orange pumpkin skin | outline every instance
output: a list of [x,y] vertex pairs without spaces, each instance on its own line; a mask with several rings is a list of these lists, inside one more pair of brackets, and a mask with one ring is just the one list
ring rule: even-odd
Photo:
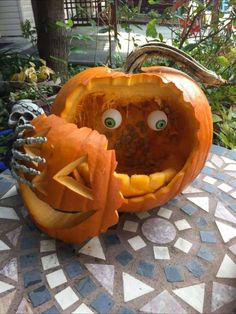
[[[47,117],[43,115],[33,120],[32,124],[35,126],[35,130],[30,132],[30,136],[37,136],[45,132],[47,139],[46,143],[38,145],[27,145],[26,151],[31,154],[36,154],[46,159],[46,163],[37,165],[42,174],[33,178],[34,190],[24,185],[19,185],[23,199],[32,217],[39,227],[50,235],[67,242],[79,243],[89,238],[104,232],[112,225],[116,224],[118,221],[117,209],[121,206],[122,199],[119,193],[120,187],[119,181],[113,175],[117,164],[114,151],[106,149],[107,144],[107,140],[104,135],[100,135],[97,131],[86,128],[78,129],[76,125],[69,123],[54,115]],[[84,158],[89,168],[89,178],[83,178],[79,173],[79,168]],[[85,186],[85,194],[88,193],[88,198],[83,193],[83,186]]]
[[[159,103],[165,111],[166,104],[169,111],[170,122],[170,127],[165,131],[166,139],[153,141],[162,149],[162,142],[166,158],[169,159],[171,164],[178,170],[175,176],[168,182],[154,192],[128,197],[124,196],[124,202],[119,211],[127,211],[131,212],[144,211],[164,204],[183,190],[198,175],[205,163],[212,141],[212,119],[210,107],[204,94],[198,85],[186,74],[174,69],[165,67],[155,67],[143,68],[144,73],[136,74],[126,74],[103,67],[98,67],[87,70],[77,75],[67,82],[58,94],[54,103],[52,112],[62,117],[67,121],[77,124],[78,127],[87,126],[101,133],[107,134],[97,122],[105,108],[118,108],[125,109],[125,100],[129,106],[130,113],[129,118],[126,122],[135,125],[136,122],[132,116],[132,106],[136,104],[141,107],[142,103],[142,93],[144,101],[153,106],[149,96],[151,94],[158,109]],[[90,109],[90,113],[97,110],[96,115],[95,123],[91,122],[89,118],[83,120],[80,116]],[[125,150],[120,152],[116,150],[116,155],[122,156]],[[103,103],[101,99],[101,94],[107,103],[111,100],[108,105]],[[174,136],[168,134],[176,132],[176,141],[173,140]],[[110,148],[114,148],[114,138]],[[172,112],[177,115],[171,119]],[[147,135],[154,136],[148,130]],[[178,116],[184,120],[178,121]],[[151,151],[158,156],[154,149]],[[119,129],[111,131],[115,133]],[[96,106],[96,99],[98,99],[98,103]],[[175,155],[177,160],[175,165]],[[118,158],[118,168],[120,163]],[[178,156],[182,156],[178,160]],[[173,122],[173,129],[171,126]]]

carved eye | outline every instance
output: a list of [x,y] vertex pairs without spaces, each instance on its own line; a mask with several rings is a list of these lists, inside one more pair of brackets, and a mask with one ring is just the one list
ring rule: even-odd
[[158,111],[158,110],[150,113],[147,120],[148,125],[152,130],[159,131],[163,130],[166,126],[168,121],[167,115],[162,111]]
[[109,109],[105,111],[102,116],[102,120],[105,127],[109,129],[115,129],[119,127],[122,121],[122,117],[119,111],[115,109]]

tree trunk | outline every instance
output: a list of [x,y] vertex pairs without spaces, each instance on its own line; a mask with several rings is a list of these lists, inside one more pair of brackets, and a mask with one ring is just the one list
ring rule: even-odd
[[220,4],[220,0],[213,0],[212,16],[211,20],[211,24],[213,28],[218,29],[219,17]]
[[68,71],[68,42],[67,38],[66,29],[58,26],[56,24],[57,21],[64,21],[64,0],[31,0],[32,4],[37,32],[38,40],[37,42],[39,55],[42,59],[46,60],[48,66],[49,66],[57,73],[59,73],[62,78],[66,78]]

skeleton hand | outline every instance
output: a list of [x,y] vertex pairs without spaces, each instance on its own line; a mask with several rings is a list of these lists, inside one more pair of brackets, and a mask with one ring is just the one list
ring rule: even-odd
[[26,166],[17,161],[32,161],[38,163],[44,163],[45,159],[38,156],[32,156],[26,153],[24,153],[20,150],[24,145],[41,144],[47,141],[46,137],[24,137],[24,130],[34,129],[34,127],[31,123],[32,120],[38,116],[44,113],[43,109],[38,106],[28,99],[24,99],[26,100],[21,100],[14,105],[12,109],[12,112],[9,117],[8,123],[11,128],[15,129],[16,140],[13,145],[12,152],[11,167],[11,171],[14,178],[21,183],[26,184],[32,187],[32,183],[17,173],[18,171],[24,174],[28,174],[34,176],[40,174],[40,171],[30,167]]

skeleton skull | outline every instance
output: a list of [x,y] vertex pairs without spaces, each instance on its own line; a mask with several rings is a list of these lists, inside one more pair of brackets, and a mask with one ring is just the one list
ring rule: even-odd
[[9,117],[8,124],[11,128],[14,128],[20,125],[30,124],[29,123],[29,122],[39,115],[43,114],[44,113],[43,109],[34,103],[29,99],[24,99],[19,101],[13,106],[12,111]]

